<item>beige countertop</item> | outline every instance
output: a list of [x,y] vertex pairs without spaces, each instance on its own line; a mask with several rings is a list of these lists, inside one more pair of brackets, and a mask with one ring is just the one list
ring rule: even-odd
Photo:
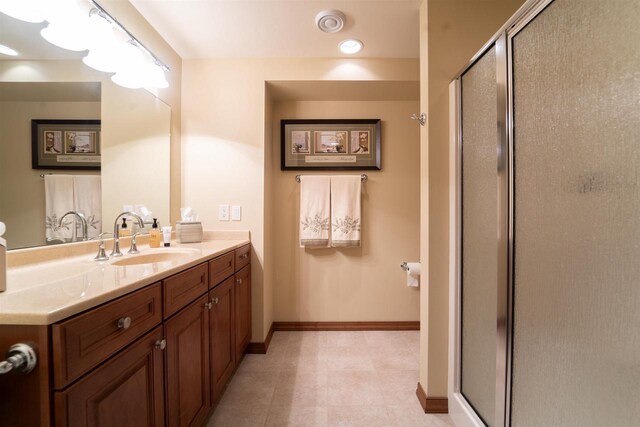
[[[93,261],[94,252],[31,263],[8,268],[7,273],[7,291],[0,293],[0,324],[45,325],[54,323],[73,315],[136,290],[246,244],[250,243],[248,232],[206,232],[202,243],[179,244],[172,240],[171,247],[152,249],[146,244],[139,245],[140,255],[155,253],[177,253],[178,258],[173,260],[136,265],[118,266],[112,263],[135,256],[126,254],[128,247],[123,247],[124,256],[100,262]],[[93,242],[93,247],[97,248],[97,243]]]

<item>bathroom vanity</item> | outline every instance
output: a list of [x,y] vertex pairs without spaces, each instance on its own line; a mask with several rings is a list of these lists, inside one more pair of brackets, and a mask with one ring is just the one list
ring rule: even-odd
[[[152,250],[147,248],[139,255],[99,262],[89,261],[93,255],[84,255],[57,262],[47,261],[9,270],[9,292],[0,296],[0,357],[11,345],[21,342],[33,345],[38,357],[34,370],[27,374],[13,372],[0,376],[0,425],[43,425],[76,426],[95,425],[198,426],[205,422],[244,353],[251,337],[251,300],[250,245],[247,237],[206,241]],[[24,289],[11,293],[12,280],[24,279]],[[30,293],[34,296],[30,310],[28,301]]]

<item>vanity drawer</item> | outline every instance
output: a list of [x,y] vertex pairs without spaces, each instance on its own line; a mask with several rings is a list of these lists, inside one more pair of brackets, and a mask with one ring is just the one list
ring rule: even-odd
[[164,317],[165,319],[172,315],[187,305],[200,296],[208,291],[208,264],[204,263],[183,272],[175,275],[163,281],[164,289]]
[[250,256],[251,244],[246,245],[241,247],[235,250],[235,270],[238,271],[250,263]]
[[209,284],[211,288],[215,286],[233,274],[235,270],[234,268],[235,254],[233,251],[218,257],[209,262]]
[[52,326],[54,381],[55,388],[60,389],[144,334],[162,321],[162,308],[161,287],[158,283],[72,318]]

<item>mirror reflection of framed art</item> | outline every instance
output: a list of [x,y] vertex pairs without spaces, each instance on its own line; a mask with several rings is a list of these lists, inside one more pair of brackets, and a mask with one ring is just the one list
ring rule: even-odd
[[100,170],[101,165],[100,136],[101,120],[53,120],[33,119],[32,124],[32,169]]

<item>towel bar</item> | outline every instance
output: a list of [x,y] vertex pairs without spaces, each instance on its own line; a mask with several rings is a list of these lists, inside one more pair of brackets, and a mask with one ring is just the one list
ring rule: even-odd
[[[365,182],[369,179],[368,178],[367,174],[361,174],[361,182]],[[301,181],[301,175],[296,175],[295,178],[296,182],[300,183]]]

